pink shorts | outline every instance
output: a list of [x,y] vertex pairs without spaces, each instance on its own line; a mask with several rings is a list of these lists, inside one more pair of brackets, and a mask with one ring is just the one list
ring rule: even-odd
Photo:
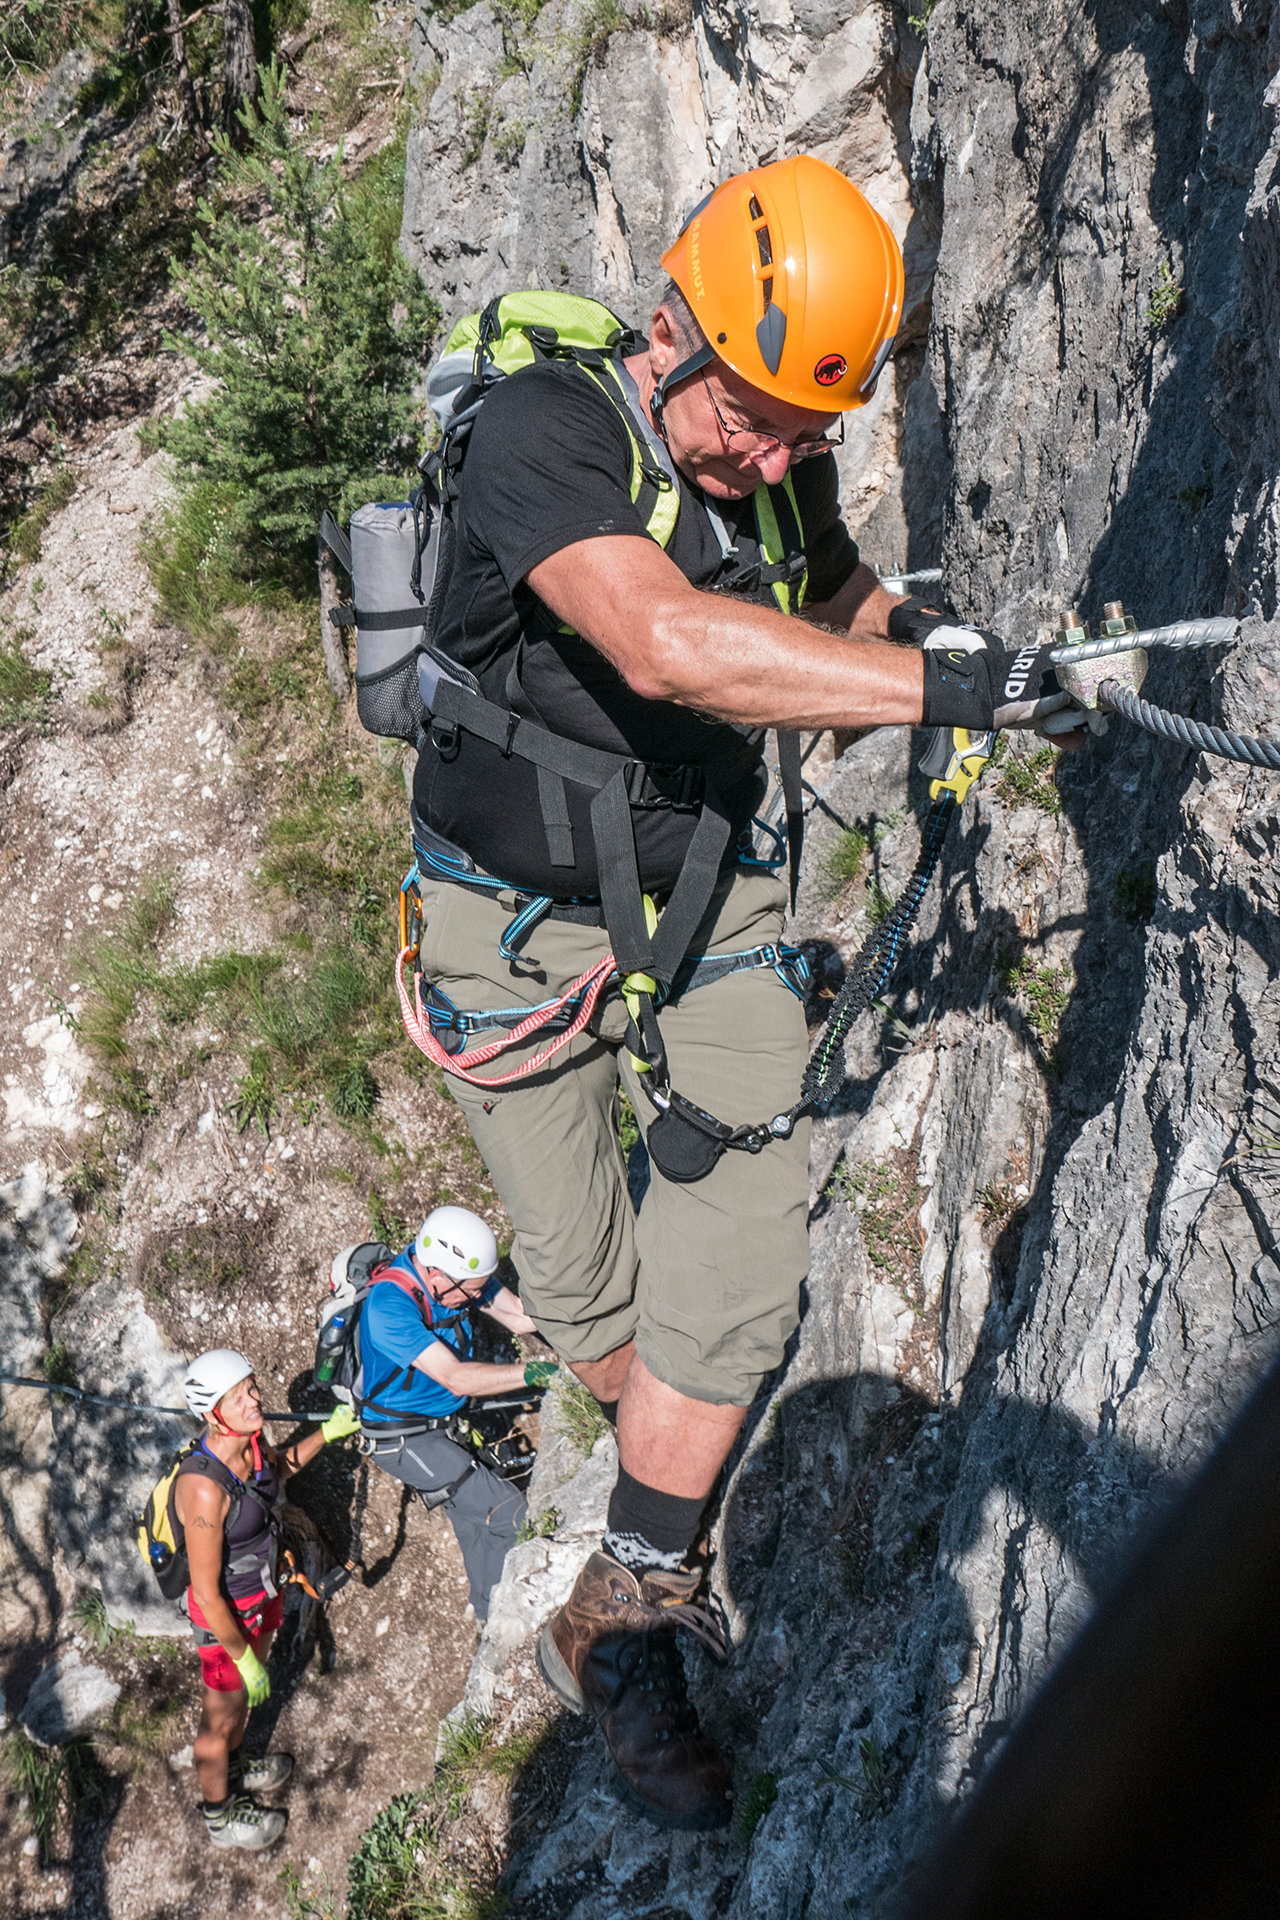
[[[219,1643],[199,1644],[209,1629],[193,1595],[189,1595],[188,1608],[197,1639],[204,1684],[210,1690],[229,1693],[243,1690],[243,1681],[229,1654]],[[261,1659],[263,1643],[278,1629],[282,1618],[283,1596],[278,1593],[269,1600],[264,1596],[235,1602],[236,1611],[251,1648]]]

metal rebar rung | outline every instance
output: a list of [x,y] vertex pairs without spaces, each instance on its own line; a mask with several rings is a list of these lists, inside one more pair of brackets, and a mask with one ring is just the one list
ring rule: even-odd
[[1280,771],[1280,743],[1232,733],[1208,724],[1195,721],[1153,705],[1121,687],[1114,681],[1105,681],[1099,689],[1099,703],[1116,711],[1157,737],[1171,740],[1242,763]]
[[1233,643],[1238,636],[1238,622],[1229,616],[1177,622],[1154,629],[1099,639],[1051,649],[1048,656],[1051,663],[1072,662],[1080,663],[1109,655],[1158,646],[1170,649],[1180,649]]

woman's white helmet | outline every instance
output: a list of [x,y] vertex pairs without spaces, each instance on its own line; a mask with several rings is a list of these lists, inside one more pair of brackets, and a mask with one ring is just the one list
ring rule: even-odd
[[198,1356],[189,1366],[183,1382],[183,1392],[191,1413],[199,1417],[211,1412],[231,1389],[254,1373],[254,1364],[243,1354],[231,1349],[215,1349]]
[[438,1269],[457,1281],[487,1276],[495,1272],[499,1259],[496,1237],[486,1223],[473,1212],[457,1206],[442,1206],[433,1210],[422,1224],[415,1242],[415,1253],[424,1266]]

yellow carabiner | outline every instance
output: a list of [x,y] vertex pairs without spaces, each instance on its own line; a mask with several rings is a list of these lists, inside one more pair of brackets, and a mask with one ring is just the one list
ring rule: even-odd
[[[642,991],[652,996],[657,991],[656,980],[644,972],[633,972],[623,979],[621,987],[622,996],[631,1019],[639,1031],[640,1024],[639,995]],[[658,913],[652,898],[646,894],[642,898],[647,933],[652,937],[657,927]],[[627,1054],[635,1073],[650,1072],[650,1064],[631,1053]]]
[[958,804],[962,803],[991,756],[996,736],[991,732],[971,732],[964,728],[956,727],[949,730],[939,728],[934,740],[921,762],[922,771],[933,776],[929,790],[931,800],[937,800],[946,789],[954,792]]

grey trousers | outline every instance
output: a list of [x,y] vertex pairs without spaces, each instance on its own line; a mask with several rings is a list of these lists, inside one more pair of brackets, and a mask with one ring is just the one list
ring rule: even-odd
[[[479,1620],[488,1619],[490,1593],[499,1580],[507,1551],[514,1545],[527,1510],[524,1494],[448,1438],[444,1431],[436,1431],[406,1438],[376,1441],[369,1456],[380,1467],[423,1496],[429,1508],[441,1503],[447,1512],[461,1550],[470,1586],[470,1599]],[[452,1495],[439,1503],[430,1497],[461,1477]]]

